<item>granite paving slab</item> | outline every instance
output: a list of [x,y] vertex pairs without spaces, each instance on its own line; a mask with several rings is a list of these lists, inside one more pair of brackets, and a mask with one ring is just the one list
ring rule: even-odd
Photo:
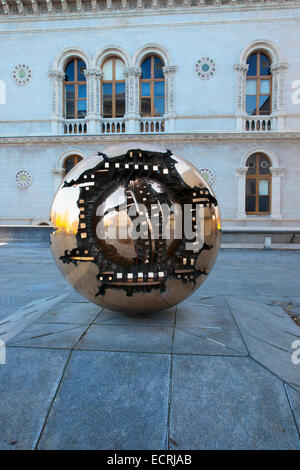
[[77,342],[86,330],[87,326],[86,325],[68,324],[52,324],[34,323],[27,327],[23,331],[7,342],[7,346],[20,346],[27,347],[50,348],[54,348],[71,349]]
[[62,376],[69,352],[65,351],[15,348],[7,348],[6,357],[6,365],[0,365],[0,449],[34,449],[44,424],[48,410]]
[[171,410],[170,421],[170,443],[172,449],[300,449],[300,441],[283,384],[281,380],[249,358],[243,357],[217,357],[179,356],[175,355],[173,361]]
[[76,349],[82,349],[104,351],[126,351],[156,353],[171,353],[173,328],[169,327],[138,326],[132,325],[133,326],[103,325],[92,325],[76,346]]
[[167,431],[170,365],[170,357],[166,355],[152,354],[139,354],[90,351],[74,351],[67,367],[63,382],[56,397],[38,447],[40,449],[167,449]]
[[64,302],[50,309],[35,322],[42,323],[61,323],[84,324],[90,324],[98,315],[102,309],[101,307],[91,303],[71,302],[68,303]]

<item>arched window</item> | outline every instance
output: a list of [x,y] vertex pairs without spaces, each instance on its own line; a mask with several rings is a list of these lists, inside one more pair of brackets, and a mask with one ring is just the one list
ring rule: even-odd
[[82,160],[82,157],[78,155],[69,155],[64,161],[63,167],[65,171],[64,174],[65,177],[69,171],[78,163]]
[[270,171],[271,163],[268,157],[261,153],[255,153],[248,158],[246,164],[248,168],[246,176],[246,214],[269,214],[271,210],[271,175]]
[[102,116],[105,118],[120,118],[124,116],[125,112],[125,88],[124,71],[125,65],[123,61],[116,57],[111,57],[105,61],[102,67],[103,76],[102,81]]
[[160,58],[154,55],[151,55],[144,60],[141,65],[140,94],[140,112],[142,116],[161,116],[164,114],[165,100],[165,83],[163,69],[164,63]]
[[271,62],[268,56],[263,52],[254,52],[248,57],[247,62],[249,66],[247,74],[246,87],[246,110],[248,115],[270,115],[272,111],[271,107],[272,95],[272,85]]
[[86,78],[84,74],[86,67],[85,63],[79,58],[74,58],[68,62],[65,68],[64,95],[64,115],[66,119],[81,119],[85,118],[86,114]]

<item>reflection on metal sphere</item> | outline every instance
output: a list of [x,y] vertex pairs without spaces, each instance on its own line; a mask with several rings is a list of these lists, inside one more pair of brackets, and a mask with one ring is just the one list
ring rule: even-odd
[[205,279],[214,264],[220,244],[220,215],[217,202],[209,186],[193,166],[168,150],[142,143],[131,143],[110,148],[103,153],[99,152],[82,161],[69,172],[57,192],[51,208],[51,220],[55,230],[51,236],[52,252],[61,272],[77,291],[91,301],[112,310],[129,313],[144,313],[162,310],[178,303],[194,292]]

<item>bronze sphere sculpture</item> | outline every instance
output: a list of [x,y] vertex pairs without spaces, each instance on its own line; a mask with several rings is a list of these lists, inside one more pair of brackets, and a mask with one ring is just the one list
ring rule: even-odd
[[103,152],[99,152],[81,161],[66,175],[55,196],[51,209],[51,220],[54,230],[51,236],[51,248],[58,267],[69,282],[77,291],[91,301],[108,309],[128,313],[144,313],[158,311],[177,304],[193,293],[205,279],[213,266],[219,250],[221,228],[219,208],[213,192],[201,175],[191,164],[168,150],[143,143],[119,144]]

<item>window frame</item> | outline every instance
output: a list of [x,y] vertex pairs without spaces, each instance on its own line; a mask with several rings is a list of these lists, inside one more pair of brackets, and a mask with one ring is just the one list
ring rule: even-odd
[[[258,152],[250,155],[247,160],[246,165],[248,161],[251,157],[255,156],[256,160],[256,174],[249,174],[249,167],[247,167],[247,171],[245,181],[245,211],[246,215],[271,215],[272,189],[272,175],[270,169],[272,166],[270,158],[266,155],[262,153]],[[268,183],[269,195],[268,193],[269,201],[269,210],[265,212],[259,211],[259,180],[265,180],[268,179]],[[255,211],[246,211],[247,189],[247,180],[253,180],[254,178],[256,183],[255,202]],[[262,155],[269,163],[269,173],[265,174],[260,174],[259,171],[260,166],[259,165],[259,160]]]
[[[155,57],[162,61],[164,67],[164,62],[162,58],[158,55],[154,54],[150,54],[143,58],[141,65],[148,59],[151,58],[151,79],[146,79],[140,78],[139,102],[140,116],[143,117],[160,117],[164,116],[165,112],[165,104],[166,98],[165,100],[166,91],[165,80],[165,76],[162,78],[154,78],[154,69]],[[154,92],[155,82],[164,82],[164,96],[163,94],[164,102],[164,112],[161,114],[155,113],[154,100],[155,99]],[[150,99],[151,113],[149,114],[142,113],[142,83],[150,83]]]
[[[246,96],[255,96],[255,95],[247,95],[247,80],[254,80],[256,81],[256,110],[255,114],[248,114],[247,109],[247,104],[246,109],[247,116],[270,116],[272,113],[273,88],[273,78],[271,72],[270,75],[260,75],[260,60],[261,54],[265,55],[269,60],[271,68],[272,64],[272,61],[269,54],[265,51],[261,50],[255,50],[247,56],[247,62],[251,56],[257,54],[256,63],[256,75],[246,75]],[[270,114],[259,114],[258,112],[260,107],[259,104],[259,100],[260,96],[270,96]],[[270,84],[270,93],[260,93],[261,87],[261,80],[268,80]]]
[[[102,70],[105,63],[112,60],[113,61],[112,68],[112,80],[101,80],[101,116],[105,119],[123,119],[126,113],[126,87],[125,76],[123,80],[116,80],[115,78],[115,74],[116,60],[119,60],[123,62],[125,68],[125,64],[124,62],[120,57],[116,56],[110,56],[104,60],[102,64],[101,69]],[[103,84],[105,83],[111,83],[112,85],[112,117],[108,118],[104,116],[103,101]],[[124,83],[125,95],[125,104],[124,115],[120,117],[116,117],[116,93],[115,91],[116,87],[116,83]]]
[[[74,57],[68,60],[64,68],[64,72],[66,76],[66,69],[70,63],[74,61],[74,81],[68,81],[64,79],[63,94],[63,102],[64,118],[69,120],[74,119],[85,119],[87,114],[87,81],[77,81],[78,75],[78,62],[81,61],[86,65],[85,61],[79,57]],[[66,98],[66,85],[74,85],[74,118],[67,118],[66,105],[68,100]],[[81,117],[78,116],[78,107],[77,105],[79,101],[86,101],[86,107],[85,116]],[[78,87],[84,85],[86,89],[85,98],[78,98]]]

